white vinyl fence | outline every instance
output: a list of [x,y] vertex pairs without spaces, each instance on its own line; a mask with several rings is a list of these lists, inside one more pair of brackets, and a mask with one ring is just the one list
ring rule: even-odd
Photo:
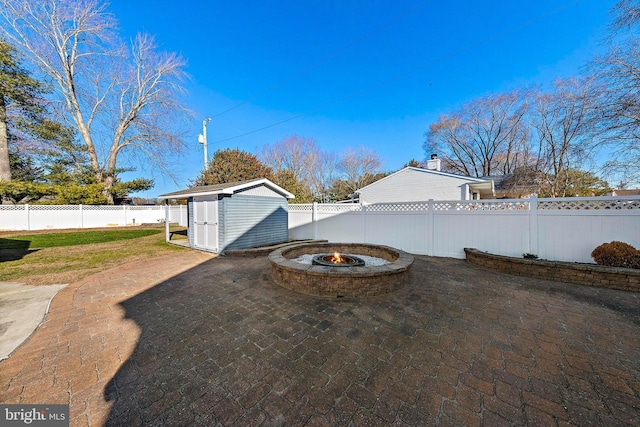
[[609,197],[452,201],[434,201],[362,205],[354,204],[310,204],[289,206],[289,234],[291,239],[325,239],[331,242],[358,242],[388,245],[411,253],[434,256],[464,258],[464,248],[469,247],[496,254],[519,257],[526,253],[534,254],[543,259],[593,263],[590,253],[598,245],[615,240],[623,241],[640,249],[640,196],[627,197]]
[[[616,240],[623,241],[640,249],[640,196],[625,197],[604,197],[500,200],[436,201],[374,204],[370,205],[348,204],[289,204],[289,235],[291,239],[324,239],[334,242],[359,242],[388,245],[416,254],[447,257],[464,258],[464,247],[471,247],[496,254],[520,257],[526,253],[534,254],[543,259],[560,260],[574,262],[593,262],[590,256],[591,251],[600,244]],[[120,226],[165,222],[165,206],[17,205],[0,205],[0,230],[32,230]],[[183,205],[169,206],[169,222],[187,226],[187,207]]]
[[[33,230],[83,228],[92,228],[165,223],[165,206],[127,206],[83,205],[0,205],[0,230]],[[182,205],[169,206],[169,221],[183,226],[187,226],[187,207]]]

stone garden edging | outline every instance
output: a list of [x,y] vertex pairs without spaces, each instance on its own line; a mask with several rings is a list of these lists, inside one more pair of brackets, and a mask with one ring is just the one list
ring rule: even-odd
[[640,292],[640,270],[627,268],[603,266],[594,264],[588,264],[518,258],[492,254],[472,248],[465,248],[466,259],[470,264],[512,274],[583,285],[630,291]]

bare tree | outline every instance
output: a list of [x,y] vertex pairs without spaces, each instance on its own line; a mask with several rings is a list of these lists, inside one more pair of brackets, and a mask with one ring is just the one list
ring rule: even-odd
[[637,23],[640,22],[640,1],[636,0],[620,0],[613,8],[614,19],[610,24],[611,35],[614,36],[620,32],[634,29]]
[[[640,19],[640,3],[636,0],[622,0],[613,9],[615,16],[611,26],[611,34],[609,50],[606,54],[594,58],[589,68],[599,84],[594,86],[593,95],[597,100],[599,114],[596,118],[597,134],[601,144],[612,150],[613,158],[605,164],[605,170],[621,179],[640,183],[640,39],[635,35]],[[615,37],[624,30],[631,30],[627,37]]]
[[104,186],[104,194],[110,202],[114,200],[110,190],[115,182],[121,158],[126,155],[133,160],[149,161],[166,170],[169,158],[183,146],[179,117],[186,112],[178,98],[182,91],[185,61],[175,54],[158,52],[152,37],[145,35],[135,37],[129,49],[118,43],[115,31],[115,20],[97,0],[0,0],[0,17],[4,20],[3,29],[6,37],[23,51],[36,67],[53,82],[61,109],[68,120],[77,130],[85,146],[96,181]]
[[332,200],[331,189],[339,174],[338,170],[339,158],[335,152],[331,152],[319,151],[315,164],[314,164],[311,176],[311,188],[314,195],[315,199],[321,202],[328,202]]
[[458,110],[448,115],[442,115],[436,123],[432,124],[426,134],[424,148],[426,153],[438,153],[442,159],[444,169],[456,173],[478,177],[509,173],[527,162],[529,154],[529,137],[524,118],[527,112],[526,93],[521,91],[487,96],[471,101]]
[[292,174],[293,178],[301,182],[309,183],[315,165],[318,159],[320,151],[314,139],[292,135],[272,145],[264,145],[262,152],[262,159],[265,164],[273,169],[277,173],[281,171],[286,170]]
[[543,191],[552,196],[565,196],[570,183],[560,181],[569,179],[570,175],[567,171],[577,168],[590,158],[592,146],[592,123],[591,116],[594,110],[591,95],[590,80],[567,79],[554,81],[554,91],[546,92],[539,92],[535,97],[531,124],[538,142],[537,157],[534,167],[534,171],[541,172],[546,182],[542,183]]
[[338,165],[338,169],[342,174],[345,188],[349,193],[353,193],[358,189],[370,183],[371,177],[379,173],[381,168],[381,161],[379,155],[372,150],[362,147],[357,150],[348,147],[344,152]]

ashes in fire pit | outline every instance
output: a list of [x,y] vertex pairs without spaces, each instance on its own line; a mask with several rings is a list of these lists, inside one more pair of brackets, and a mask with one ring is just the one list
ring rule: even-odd
[[365,265],[365,261],[357,256],[341,254],[337,252],[333,254],[320,254],[313,257],[312,261],[312,265],[330,266],[341,267],[352,267],[363,266]]

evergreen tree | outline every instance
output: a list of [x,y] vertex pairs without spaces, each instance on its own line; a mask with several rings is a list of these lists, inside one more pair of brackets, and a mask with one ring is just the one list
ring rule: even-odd
[[45,89],[42,84],[30,76],[30,73],[21,66],[17,51],[10,45],[0,39],[0,180],[11,181],[11,164],[9,154],[9,142],[11,135],[11,129],[15,127],[20,120],[27,121],[35,119],[42,111],[39,100]]
[[217,150],[208,168],[200,173],[193,184],[198,186],[218,184],[262,178],[273,179],[273,173],[272,169],[266,166],[254,155],[236,148],[232,149]]
[[569,168],[561,172],[553,181],[557,183],[555,187],[543,186],[540,191],[540,197],[552,197],[555,195],[562,197],[568,197],[577,196],[581,197],[596,196],[602,196],[606,195],[612,191],[607,181],[602,179],[590,172],[573,168]]
[[295,198],[290,200],[290,203],[309,203],[313,202],[313,195],[309,187],[309,186],[297,179],[292,171],[285,169],[283,169],[276,173],[273,178],[273,182],[284,189],[295,195]]

